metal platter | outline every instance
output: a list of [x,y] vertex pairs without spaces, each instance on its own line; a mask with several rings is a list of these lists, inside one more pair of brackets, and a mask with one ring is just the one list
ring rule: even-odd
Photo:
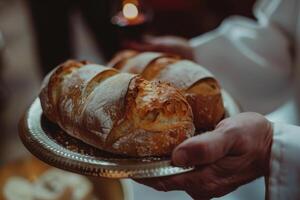
[[[37,157],[43,161],[58,168],[85,175],[110,178],[146,178],[166,176],[178,174],[193,170],[193,168],[183,168],[172,166],[170,158],[168,157],[135,158],[120,156],[105,152],[90,146],[64,133],[58,126],[48,121],[43,115],[39,99],[37,98],[29,108],[20,122],[19,128],[20,138],[28,150]],[[240,112],[240,108],[226,91],[222,92],[227,117],[234,115]]]

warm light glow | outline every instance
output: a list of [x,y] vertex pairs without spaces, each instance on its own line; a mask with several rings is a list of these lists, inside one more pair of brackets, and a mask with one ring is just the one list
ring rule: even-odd
[[123,14],[126,18],[131,19],[133,19],[137,17],[138,15],[138,9],[136,5],[132,3],[126,3],[123,7]]

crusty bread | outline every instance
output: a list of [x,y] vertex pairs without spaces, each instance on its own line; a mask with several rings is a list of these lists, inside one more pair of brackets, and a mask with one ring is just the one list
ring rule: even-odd
[[138,54],[138,52],[130,50],[125,50],[121,51],[122,52],[116,54],[112,59],[108,65],[110,66],[108,67],[114,66],[114,68],[118,69],[118,66],[122,67],[122,61],[125,59],[127,59],[134,56]]
[[197,130],[204,131],[213,129],[224,116],[225,111],[221,93],[221,89],[217,81],[209,71],[197,64],[191,61],[183,60],[178,57],[166,54],[149,52],[140,53],[133,51],[126,51],[126,53],[120,52],[109,64],[109,66],[118,68],[123,72],[128,72],[141,74],[146,80],[158,80],[171,83],[174,86],[183,91],[188,101],[192,108],[194,117],[194,123]]
[[116,69],[104,67],[100,65],[90,64],[86,62],[68,61],[55,69],[45,78],[40,95],[41,103],[45,116],[57,124],[70,135],[79,139],[97,148],[117,154],[142,157],[145,156],[156,156],[169,155],[177,145],[194,134],[194,126],[192,122],[193,118],[191,109],[183,94],[177,89],[166,83],[160,83],[156,81],[148,81],[137,75],[125,73],[119,73]]

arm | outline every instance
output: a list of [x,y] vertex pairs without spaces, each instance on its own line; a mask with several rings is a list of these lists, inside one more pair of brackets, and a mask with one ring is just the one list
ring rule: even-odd
[[273,140],[271,161],[270,166],[271,171],[270,176],[268,179],[268,199],[274,200],[291,199],[300,199],[300,193],[299,189],[300,185],[300,161],[299,157],[300,149],[300,127],[288,125],[280,124],[274,124],[274,133]]
[[268,177],[266,180],[269,186],[267,189],[267,199],[273,200],[296,199],[299,197],[300,193],[298,189],[300,185],[300,163],[299,159],[300,145],[300,127],[296,127],[287,125],[272,124],[262,116],[254,113],[244,113],[234,117],[223,120],[214,131],[196,136],[185,141],[174,150],[172,157],[173,163],[178,166],[197,166],[196,170],[188,173],[169,177],[154,179],[139,180],[139,182],[147,185],[161,191],[184,190],[195,199],[208,199],[225,195],[233,191],[240,186],[262,176]]

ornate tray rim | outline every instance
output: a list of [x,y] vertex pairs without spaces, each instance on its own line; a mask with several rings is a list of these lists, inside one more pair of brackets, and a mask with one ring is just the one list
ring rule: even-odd
[[[166,176],[178,174],[190,171],[194,169],[193,167],[187,168],[183,168],[172,166],[170,160],[166,160],[149,162],[143,162],[144,158],[138,159],[131,159],[138,161],[135,163],[118,165],[117,159],[108,160],[98,157],[81,154],[70,150],[60,145],[50,138],[48,136],[44,131],[41,124],[42,111],[39,98],[36,98],[21,120],[19,126],[19,135],[24,145],[30,152],[41,160],[49,164],[62,169],[85,175],[112,178],[146,178]],[[239,113],[241,109],[227,92],[222,91],[222,93],[227,114],[228,117]]]

